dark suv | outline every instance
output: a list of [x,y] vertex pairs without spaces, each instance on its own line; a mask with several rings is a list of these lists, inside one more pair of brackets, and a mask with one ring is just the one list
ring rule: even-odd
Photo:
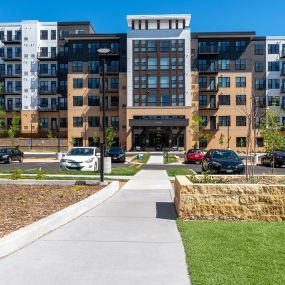
[[0,148],[0,162],[2,162],[10,164],[13,162],[11,161],[16,161],[23,162],[24,153],[18,149],[16,148]]

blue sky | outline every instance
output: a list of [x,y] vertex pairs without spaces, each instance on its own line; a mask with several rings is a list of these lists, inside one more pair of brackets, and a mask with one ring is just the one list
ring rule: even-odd
[[285,7],[285,0],[179,0],[83,0],[79,1],[69,0],[48,0],[44,1],[38,0],[2,0],[0,10],[0,22],[8,22],[19,21],[23,19],[37,19],[41,21],[65,21],[90,20],[93,24],[96,31],[100,33],[107,32],[126,32],[126,22],[125,18],[127,14],[148,14],[171,13],[192,13],[191,28],[193,32],[214,31],[256,31],[258,35],[285,35],[285,19],[284,15]]

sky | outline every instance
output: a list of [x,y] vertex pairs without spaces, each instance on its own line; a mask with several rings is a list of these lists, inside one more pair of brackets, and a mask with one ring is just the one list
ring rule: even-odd
[[78,0],[9,0],[1,0],[0,15],[0,22],[14,22],[24,20],[55,21],[91,21],[97,33],[118,33],[127,31],[126,19],[126,15],[131,14],[173,14],[177,13],[192,14],[190,27],[193,32],[230,31],[256,31],[257,35],[264,36],[285,36],[285,0],[180,0]]

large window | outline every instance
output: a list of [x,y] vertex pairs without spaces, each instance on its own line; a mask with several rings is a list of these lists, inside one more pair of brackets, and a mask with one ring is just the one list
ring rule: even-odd
[[219,87],[225,88],[230,87],[230,77],[219,77]]
[[230,95],[220,95],[219,98],[219,105],[230,105]]
[[280,80],[278,79],[268,79],[268,88],[271,89],[279,89],[280,87]]
[[268,44],[268,54],[279,54],[279,44]]
[[230,126],[230,116],[219,116],[219,126]]
[[83,79],[81,78],[74,78],[73,81],[73,88],[77,88],[75,89],[79,88],[83,88]]
[[236,87],[246,87],[246,77],[236,77]]
[[88,126],[91,127],[99,127],[100,125],[100,118],[97,116],[89,116],[88,119]]
[[100,86],[100,78],[88,78],[88,88],[93,89],[98,89]]
[[73,96],[73,106],[83,106],[83,96]]
[[246,116],[236,116],[236,126],[246,126]]
[[73,117],[73,127],[83,127],[83,117]]

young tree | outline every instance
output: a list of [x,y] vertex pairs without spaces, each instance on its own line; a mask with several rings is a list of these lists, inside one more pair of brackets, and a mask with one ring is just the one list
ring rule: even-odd
[[[263,137],[264,145],[265,149],[267,153],[282,149],[285,147],[284,141],[280,131],[281,127],[282,127],[280,123],[280,114],[275,106],[272,107],[267,109],[266,114],[266,116],[262,121],[260,128],[260,132],[262,139]],[[272,173],[273,171],[275,162],[273,160],[272,167]]]
[[11,124],[8,129],[7,132],[8,136],[11,140],[11,145],[14,146],[15,141],[15,137],[20,130],[20,116],[14,113],[13,113],[12,117]]

